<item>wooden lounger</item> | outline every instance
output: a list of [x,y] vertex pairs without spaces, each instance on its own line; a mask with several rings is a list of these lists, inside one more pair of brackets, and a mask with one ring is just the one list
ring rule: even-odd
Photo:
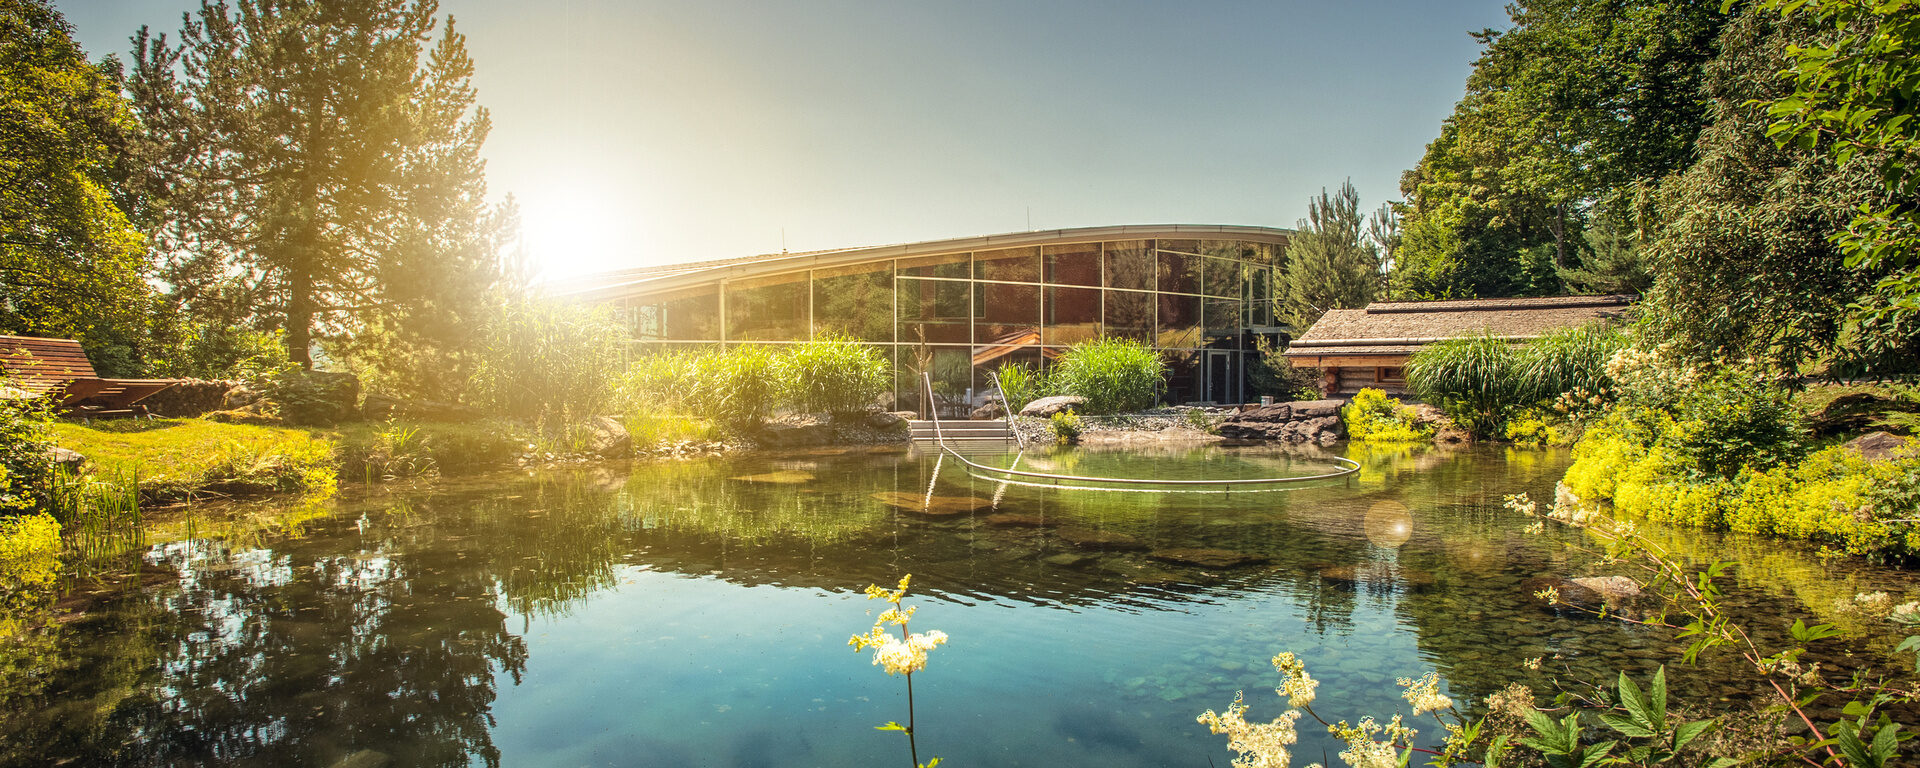
[[145,412],[139,401],[173,386],[177,381],[160,379],[106,379],[98,376],[77,340],[0,335],[0,368],[15,387],[36,395],[54,393],[55,407],[62,412],[85,416],[138,415]]

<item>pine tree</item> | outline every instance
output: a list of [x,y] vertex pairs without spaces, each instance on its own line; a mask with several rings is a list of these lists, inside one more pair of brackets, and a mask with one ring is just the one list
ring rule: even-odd
[[1302,333],[1327,309],[1364,307],[1376,294],[1381,283],[1380,254],[1374,245],[1363,237],[1358,194],[1349,180],[1332,196],[1323,189],[1318,198],[1309,200],[1308,219],[1302,220],[1286,251],[1282,290],[1281,318]]
[[263,328],[283,328],[290,359],[309,368],[316,334],[350,338],[364,349],[426,345],[412,351],[432,357],[459,348],[499,274],[498,254],[511,213],[486,209],[483,160],[478,155],[491,123],[471,84],[473,64],[450,16],[439,33],[434,0],[240,0],[235,6],[204,0],[198,12],[186,18],[177,47],[143,29],[136,35],[130,91],[147,135],[155,204],[151,227],[183,304],[224,302]]

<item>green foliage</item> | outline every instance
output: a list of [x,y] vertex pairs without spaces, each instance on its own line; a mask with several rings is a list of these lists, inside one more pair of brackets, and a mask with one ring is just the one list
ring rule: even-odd
[[1698,105],[1699,82],[1725,18],[1712,4],[1679,2],[1582,3],[1565,0],[1531,0],[1509,6],[1513,28],[1477,34],[1485,47],[1466,83],[1466,93],[1418,165],[1403,177],[1401,187],[1409,202],[1404,241],[1394,256],[1393,292],[1404,298],[1451,298],[1558,293],[1562,287],[1555,272],[1582,264],[1583,230],[1591,203],[1615,197],[1637,184],[1685,168],[1706,116]]
[[1342,408],[1342,417],[1351,439],[1357,442],[1386,443],[1429,442],[1433,436],[1430,428],[1418,425],[1415,410],[1375,388],[1363,388]]
[[1488,335],[1462,337],[1426,345],[1407,362],[1408,387],[1422,398],[1439,404],[1454,420],[1478,439],[1504,435],[1509,419],[1525,408],[1538,406],[1569,393],[1608,393],[1614,388],[1606,365],[1614,353],[1625,346],[1626,340],[1618,331],[1598,324],[1578,328],[1558,330],[1524,344],[1516,344]]
[[1058,358],[1050,376],[1059,391],[1086,398],[1086,410],[1094,415],[1142,410],[1153,406],[1164,389],[1167,366],[1157,352],[1138,341],[1109,337],[1073,345]]
[[1007,364],[997,369],[996,376],[1003,393],[1009,413],[1017,414],[1028,404],[1034,400],[1056,394],[1057,382],[1042,372],[1024,364]]
[[1312,325],[1326,309],[1363,307],[1374,298],[1381,282],[1380,253],[1363,235],[1358,194],[1349,180],[1333,196],[1323,190],[1317,199],[1309,199],[1308,218],[1300,222],[1295,234],[1289,240],[1285,255],[1286,267],[1279,278],[1280,320],[1302,330]]
[[781,376],[778,353],[762,346],[735,346],[723,353],[702,356],[696,360],[695,375],[703,393],[700,398],[697,413],[736,433],[761,424],[778,406],[786,385]]
[[[456,374],[459,355],[475,343],[495,284],[506,278],[503,255],[511,247],[512,208],[488,208],[480,148],[490,130],[490,116],[476,105],[472,62],[450,18],[442,28],[431,0],[400,0],[347,4],[296,0],[278,3],[205,4],[187,18],[174,46],[142,29],[135,35],[128,89],[143,136],[133,146],[152,173],[140,177],[156,205],[144,212],[180,308],[196,321],[284,329],[289,359],[306,368],[315,334],[349,336],[343,356],[415,373],[392,378],[425,386],[437,374]],[[230,283],[237,272],[249,276],[245,286]]]
[[[49,511],[49,496],[54,469],[48,453],[53,446],[50,406],[44,398],[0,398],[0,516]],[[6,380],[0,376],[0,388],[4,388]]]
[[289,366],[255,381],[283,421],[289,424],[327,426],[358,418],[359,382],[351,373],[309,371]]
[[[0,516],[0,630],[10,630],[9,621],[22,609],[42,600],[50,600],[59,578],[62,552],[61,527],[54,517],[44,512]],[[19,639],[8,631],[10,643]]]
[[1082,433],[1084,426],[1083,418],[1076,412],[1071,410],[1064,410],[1054,413],[1049,421],[1048,426],[1057,443],[1064,445],[1069,445],[1077,443]]
[[1565,419],[1544,409],[1530,408],[1514,413],[1506,423],[1503,434],[1506,440],[1519,445],[1548,446],[1568,445],[1573,442],[1574,430]]
[[591,309],[577,305],[529,300],[511,304],[499,311],[481,333],[483,339],[472,385],[475,400],[500,415],[535,422],[583,418],[606,413],[613,402],[627,337],[605,309]]
[[1813,26],[1821,32],[1811,41],[1787,49],[1792,90],[1768,104],[1768,134],[1783,145],[1791,144],[1804,151],[1824,151],[1836,165],[1846,166],[1858,157],[1873,165],[1890,200],[1861,208],[1834,240],[1846,254],[1847,266],[1881,274],[1875,289],[1884,300],[1871,306],[1867,323],[1911,325],[1920,310],[1920,274],[1910,268],[1920,263],[1920,205],[1914,201],[1920,190],[1920,106],[1915,99],[1920,69],[1913,52],[1920,48],[1920,10],[1909,0],[1824,0],[1820,2],[1763,1],[1761,7]]
[[1678,420],[1664,438],[1696,473],[1729,478],[1744,468],[1767,469],[1804,456],[1807,436],[1803,418],[1794,406],[1789,393],[1775,385],[1741,372],[1728,372],[1703,382],[1681,405]]
[[1320,389],[1325,376],[1319,368],[1295,367],[1284,355],[1284,349],[1278,348],[1264,336],[1255,336],[1255,346],[1258,354],[1250,360],[1248,375],[1253,390],[1256,395],[1270,395],[1282,400],[1313,400],[1322,397]]
[[98,371],[107,376],[139,375],[155,301],[145,277],[150,267],[143,237],[129,217],[131,201],[124,194],[125,159],[120,151],[135,125],[119,92],[113,65],[90,65],[72,38],[72,27],[45,0],[5,0],[0,3],[0,333],[78,338],[86,346]]
[[863,412],[876,406],[891,387],[892,376],[889,363],[874,349],[843,336],[827,335],[792,347],[781,356],[779,362],[780,373],[786,384],[786,398],[798,411],[840,414]]

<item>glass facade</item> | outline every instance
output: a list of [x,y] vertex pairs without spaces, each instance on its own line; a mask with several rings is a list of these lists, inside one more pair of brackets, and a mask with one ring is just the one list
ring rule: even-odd
[[1284,247],[1275,243],[1200,239],[1140,239],[1079,242],[922,255],[716,281],[712,284],[614,299],[615,313],[647,349],[682,348],[686,345],[783,344],[834,333],[877,346],[896,365],[896,403],[902,409],[919,409],[919,373],[931,372],[943,397],[979,400],[991,390],[991,372],[1004,365],[1048,366],[1069,346],[1105,335],[1139,340],[1160,350],[1169,363],[1169,402],[1242,402],[1250,397],[1244,378],[1253,332],[1272,332],[1272,275]]

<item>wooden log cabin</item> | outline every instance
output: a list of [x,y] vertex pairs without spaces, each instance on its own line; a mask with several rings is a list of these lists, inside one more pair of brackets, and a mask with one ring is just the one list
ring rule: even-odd
[[1322,369],[1326,378],[1324,385],[1329,397],[1347,397],[1368,386],[1398,395],[1407,393],[1404,368],[1408,359],[1428,343],[1484,333],[1519,344],[1552,331],[1620,317],[1637,297],[1614,295],[1403,302],[1375,302],[1362,309],[1328,310],[1311,328],[1291,343],[1284,355],[1295,366]]

